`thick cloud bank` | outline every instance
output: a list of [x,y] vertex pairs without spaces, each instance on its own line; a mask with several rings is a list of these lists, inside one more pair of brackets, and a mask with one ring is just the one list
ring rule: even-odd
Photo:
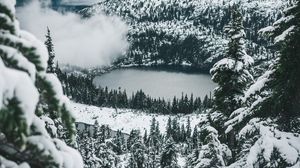
[[90,67],[106,65],[110,64],[112,60],[124,52],[125,52],[128,47],[128,43],[126,39],[127,27],[125,23],[118,18],[104,15],[100,15],[94,16],[88,19],[82,19],[77,14],[71,13],[62,14],[51,9],[41,8],[39,2],[35,1],[23,7],[17,9],[17,16],[21,23],[21,27],[31,32],[42,40],[45,40],[46,29],[48,25],[52,34],[57,59],[60,63],[69,64],[85,67]]

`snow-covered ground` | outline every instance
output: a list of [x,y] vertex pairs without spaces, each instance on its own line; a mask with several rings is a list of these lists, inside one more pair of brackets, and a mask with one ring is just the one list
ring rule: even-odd
[[193,114],[181,116],[177,115],[167,115],[149,114],[135,111],[131,109],[121,109],[107,108],[103,108],[81,104],[75,103],[71,103],[71,107],[75,115],[76,122],[82,122],[90,124],[94,124],[95,120],[98,120],[99,124],[104,124],[110,126],[112,130],[116,130],[120,129],[125,133],[129,133],[133,129],[140,129],[142,133],[145,130],[150,131],[150,126],[152,118],[155,117],[158,122],[159,122],[160,130],[163,134],[166,130],[167,122],[169,117],[173,118],[178,117],[178,121],[182,124],[183,123],[186,125],[188,117],[190,117],[191,125],[192,130],[203,118],[203,114]]
[[[130,159],[130,155],[129,153],[125,153],[127,154],[120,155],[120,164],[119,168],[126,168],[126,165],[128,165],[129,157]],[[184,156],[180,155],[178,155],[177,158],[178,166],[179,164],[180,168],[184,168],[186,165],[186,158]]]

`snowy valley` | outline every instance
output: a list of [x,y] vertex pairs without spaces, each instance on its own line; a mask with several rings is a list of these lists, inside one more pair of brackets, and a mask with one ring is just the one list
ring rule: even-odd
[[0,168],[261,168],[300,168],[300,0],[88,0],[0,0]]

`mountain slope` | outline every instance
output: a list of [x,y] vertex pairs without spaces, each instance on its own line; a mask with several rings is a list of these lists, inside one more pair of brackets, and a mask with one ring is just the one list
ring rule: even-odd
[[186,65],[202,69],[207,70],[217,61],[222,57],[227,43],[227,39],[223,31],[230,19],[231,11],[231,7],[233,3],[240,2],[241,7],[244,18],[244,25],[246,29],[247,39],[247,45],[251,55],[255,57],[257,62],[263,59],[271,58],[272,54],[271,50],[267,47],[269,42],[261,39],[257,33],[258,30],[269,25],[282,16],[282,9],[288,5],[287,0],[263,0],[245,1],[247,0],[237,1],[233,0],[229,1],[206,0],[202,1],[195,0],[191,1],[187,0],[127,0],[123,1],[115,0],[102,0],[97,4],[79,11],[85,18],[103,12],[110,15],[116,15],[122,17],[130,26],[128,38],[131,44],[130,50],[120,59],[115,62],[119,65]]

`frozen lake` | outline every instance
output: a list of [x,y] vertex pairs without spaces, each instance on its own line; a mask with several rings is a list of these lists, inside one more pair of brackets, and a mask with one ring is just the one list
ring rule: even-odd
[[122,69],[114,70],[101,76],[97,76],[94,80],[94,84],[102,87],[106,87],[106,86],[110,89],[118,89],[119,87],[123,90],[126,89],[128,95],[131,96],[131,93],[141,89],[152,97],[163,97],[171,100],[175,96],[181,98],[182,93],[190,95],[192,92],[195,97],[203,97],[213,91],[216,86],[217,85],[211,81],[211,76],[207,74],[197,73],[190,73],[174,71],[157,70],[140,68],[128,68],[126,69]]

